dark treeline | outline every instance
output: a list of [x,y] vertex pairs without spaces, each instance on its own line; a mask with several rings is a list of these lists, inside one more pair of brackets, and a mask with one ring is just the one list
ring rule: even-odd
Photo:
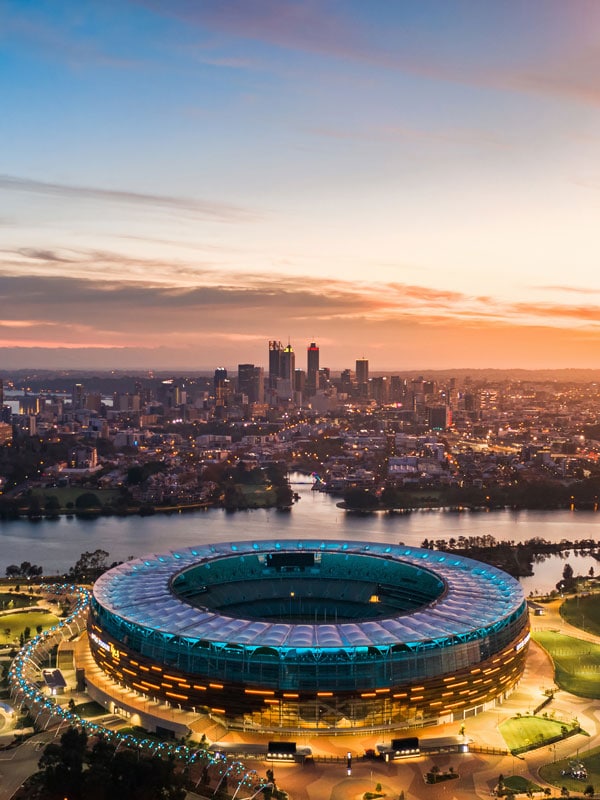
[[[591,556],[600,561],[600,541],[585,539],[571,541],[564,539],[559,542],[551,542],[539,537],[522,542],[510,541],[498,541],[491,535],[460,537],[447,539],[426,539],[421,543],[422,548],[466,555],[502,569],[515,577],[529,576],[533,574],[533,563],[538,563],[551,555],[562,554],[567,558],[570,553]],[[594,577],[592,571],[589,577]]]

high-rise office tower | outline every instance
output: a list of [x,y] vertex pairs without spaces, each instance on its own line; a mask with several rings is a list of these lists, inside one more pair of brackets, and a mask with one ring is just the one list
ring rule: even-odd
[[282,377],[282,361],[283,347],[280,341],[269,341],[269,389],[277,389],[277,380]]
[[341,391],[348,394],[352,393],[353,385],[353,377],[351,369],[346,369],[341,372],[340,385]]
[[356,376],[357,392],[359,397],[366,398],[369,396],[369,363],[366,358],[356,359],[355,367],[356,365]]
[[306,384],[306,392],[309,396],[315,393],[318,386],[319,358],[319,349],[315,342],[311,342],[307,350],[307,361]]
[[304,370],[300,369],[295,369],[294,378],[294,390],[302,395],[306,395],[306,374]]
[[246,395],[249,403],[264,403],[264,371],[262,367],[255,366],[254,364],[240,364],[238,367],[238,391],[242,394]]
[[385,376],[372,377],[369,382],[370,386],[370,390],[369,395],[380,404],[385,404],[389,402],[390,396],[390,380]]
[[217,368],[214,373],[214,391],[215,401],[217,406],[227,405],[230,392],[230,384],[227,373],[227,369],[222,367],[223,368]]
[[292,387],[294,384],[295,362],[295,354],[289,341],[288,344],[284,349],[282,353],[281,366],[281,373],[280,377],[287,381],[289,380]]
[[72,393],[72,406],[73,410],[79,410],[84,408],[84,388],[82,383],[76,383],[73,388]]
[[357,384],[363,384],[368,382],[369,378],[369,364],[368,359],[362,358],[356,360],[356,380]]

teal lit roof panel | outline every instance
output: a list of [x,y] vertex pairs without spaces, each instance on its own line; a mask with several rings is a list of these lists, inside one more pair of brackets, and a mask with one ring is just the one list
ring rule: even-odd
[[[106,610],[133,625],[191,639],[256,647],[334,649],[435,641],[456,636],[485,634],[497,622],[507,618],[524,606],[524,597],[520,584],[502,571],[474,560],[441,552],[384,543],[306,540],[269,540],[202,545],[128,561],[110,570],[99,578],[93,589],[94,599]],[[230,616],[191,605],[170,590],[172,579],[183,570],[224,557],[300,551],[339,554],[341,568],[344,556],[351,554],[398,561],[435,574],[444,584],[445,590],[441,596],[417,610],[380,619],[351,622],[313,624],[249,619]]]

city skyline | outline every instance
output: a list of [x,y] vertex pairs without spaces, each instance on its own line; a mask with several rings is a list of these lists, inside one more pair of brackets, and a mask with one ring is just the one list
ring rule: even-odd
[[0,1],[3,115],[0,179],[0,368],[207,369],[244,363],[265,366],[266,341],[292,342],[304,365],[304,348],[316,341],[323,362],[333,370],[346,369],[364,354],[372,371],[463,368],[600,368],[600,285],[596,225],[600,180],[594,165],[600,139],[597,31],[600,6],[588,0],[535,4],[430,0],[423,2],[272,0],[78,2]]

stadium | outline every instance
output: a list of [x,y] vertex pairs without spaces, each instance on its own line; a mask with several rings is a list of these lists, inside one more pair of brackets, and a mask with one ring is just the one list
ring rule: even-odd
[[458,555],[406,546],[354,541],[273,540],[210,544],[127,561],[103,574],[94,586],[88,626],[90,651],[98,667],[116,682],[149,698],[170,702],[174,707],[210,712],[230,727],[273,731],[306,729],[314,733],[410,726],[463,719],[502,702],[522,676],[529,637],[528,609],[519,582],[495,568]]

